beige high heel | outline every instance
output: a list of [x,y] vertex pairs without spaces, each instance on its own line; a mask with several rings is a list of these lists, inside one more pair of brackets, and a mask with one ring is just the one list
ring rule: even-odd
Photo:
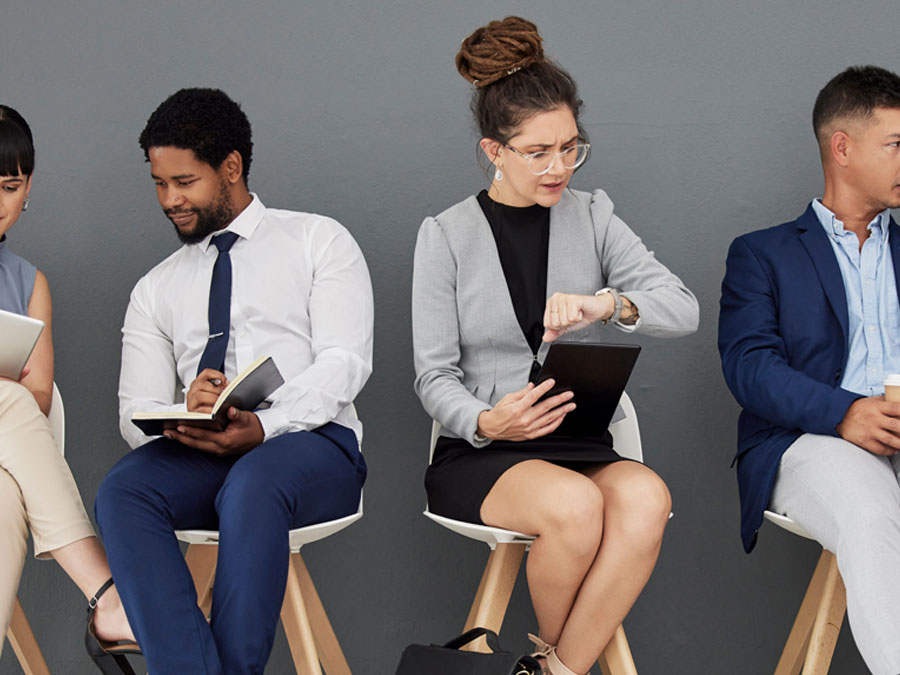
[[580,675],[570,669],[561,661],[556,653],[556,645],[549,644],[538,636],[528,633],[528,639],[535,645],[536,650],[530,655],[535,658],[546,658],[546,667],[542,672],[547,675]]

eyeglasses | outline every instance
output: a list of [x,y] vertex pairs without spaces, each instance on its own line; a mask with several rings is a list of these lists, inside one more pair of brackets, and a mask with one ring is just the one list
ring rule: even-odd
[[507,144],[503,146],[528,160],[529,171],[534,175],[540,176],[548,173],[555,163],[557,158],[561,158],[564,168],[568,170],[574,170],[583,164],[589,156],[591,144],[579,142],[558,152],[541,151],[530,153],[525,153]]

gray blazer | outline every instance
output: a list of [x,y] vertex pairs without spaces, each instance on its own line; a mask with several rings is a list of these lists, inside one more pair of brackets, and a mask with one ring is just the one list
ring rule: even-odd
[[[517,320],[490,226],[474,195],[433,218],[426,218],[420,228],[415,251],[412,300],[413,340],[416,376],[415,390],[427,412],[442,425],[444,435],[466,439],[476,446],[486,445],[489,441],[475,441],[478,414],[496,404],[504,395],[521,389],[527,384],[533,355]],[[555,292],[590,294],[608,286],[621,290],[640,310],[637,332],[662,337],[677,337],[696,331],[700,314],[696,298],[673,273],[660,263],[623,221],[613,214],[613,203],[602,189],[592,193],[566,190],[558,204],[551,208],[547,288],[548,297]],[[579,331],[567,334],[563,340],[600,342],[607,327],[598,322]],[[542,362],[550,345],[542,344],[537,357]]]

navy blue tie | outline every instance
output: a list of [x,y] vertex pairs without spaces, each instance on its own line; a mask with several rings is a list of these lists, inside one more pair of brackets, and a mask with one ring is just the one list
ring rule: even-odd
[[229,251],[239,236],[234,232],[226,232],[213,238],[212,242],[219,251],[213,270],[210,290],[208,310],[209,335],[207,344],[199,363],[197,372],[198,374],[207,367],[224,373],[224,361],[229,338],[232,279],[232,269]]

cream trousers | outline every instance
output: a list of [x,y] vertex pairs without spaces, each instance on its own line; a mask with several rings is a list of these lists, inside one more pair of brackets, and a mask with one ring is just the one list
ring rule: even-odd
[[5,633],[8,627],[27,548],[27,538],[29,526],[33,536],[35,556],[49,558],[49,552],[95,534],[87,515],[70,469],[57,448],[48,422],[30,392],[20,384],[0,380],[0,625]]

